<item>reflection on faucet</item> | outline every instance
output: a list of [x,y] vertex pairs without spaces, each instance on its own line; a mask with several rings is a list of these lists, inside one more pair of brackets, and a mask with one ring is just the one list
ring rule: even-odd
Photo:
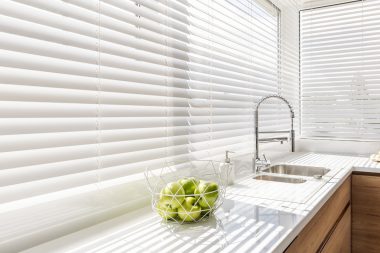
[[288,141],[289,139],[288,137],[265,138],[259,139],[259,133],[287,133],[290,131],[265,131],[259,132],[259,108],[262,102],[270,98],[276,98],[281,100],[285,102],[289,108],[290,112],[291,119],[290,142],[291,140],[291,152],[294,152],[295,148],[294,120],[294,111],[290,103],[283,97],[279,95],[275,94],[261,98],[256,106],[255,111],[255,158],[253,161],[253,169],[254,173],[257,172],[263,168],[270,166],[270,161],[266,159],[264,154],[264,159],[260,159],[259,154],[259,142],[267,143],[268,142],[279,142],[283,143],[283,141]]

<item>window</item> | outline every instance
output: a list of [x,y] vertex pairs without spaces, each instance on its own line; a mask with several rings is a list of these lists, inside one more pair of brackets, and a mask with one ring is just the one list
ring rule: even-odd
[[[286,1],[278,2],[279,8],[265,0],[214,1],[160,0],[52,0],[48,1],[30,0],[4,0],[0,6],[0,225],[0,249],[10,247],[16,251],[85,227],[117,215],[149,201],[142,174],[147,166],[161,166],[166,162],[177,162],[221,156],[226,149],[244,153],[253,152],[253,108],[257,100],[264,95],[280,93],[296,104],[298,93],[298,57],[290,52],[298,52],[298,33],[290,34],[289,30],[298,28],[297,9],[292,7],[292,12],[280,12],[281,4],[291,5]],[[287,107],[275,103],[266,105],[261,116],[261,124],[268,129],[283,129],[288,126]]]
[[379,1],[367,0],[301,11],[301,49],[302,105],[302,135],[306,137],[318,137],[348,139],[380,140],[380,60],[380,23],[378,19],[380,5]]

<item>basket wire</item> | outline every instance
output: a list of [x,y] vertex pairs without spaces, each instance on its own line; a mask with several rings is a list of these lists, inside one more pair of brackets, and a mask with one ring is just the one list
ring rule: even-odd
[[[162,168],[147,168],[145,171],[145,177],[152,199],[152,209],[162,217],[165,222],[173,222],[181,224],[188,223],[198,222],[206,219],[213,214],[215,210],[221,206],[224,200],[225,196],[227,180],[229,165],[218,161],[210,160],[198,160],[179,163],[166,163]],[[182,179],[187,179],[187,183],[198,189],[193,193],[186,193],[185,190],[178,181]],[[164,192],[165,187],[168,189],[174,189],[174,191]],[[202,187],[202,191],[198,190]]]

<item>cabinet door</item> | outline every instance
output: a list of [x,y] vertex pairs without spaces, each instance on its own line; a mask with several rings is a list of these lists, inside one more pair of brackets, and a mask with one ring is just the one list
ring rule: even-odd
[[380,176],[378,175],[353,175],[352,180],[352,253],[380,253]]
[[350,200],[351,196],[351,182],[350,178],[348,178],[318,212],[305,227],[298,236],[285,251],[285,253],[314,253],[318,251],[326,240],[328,236],[341,216],[348,204]]
[[321,253],[350,253],[351,251],[351,205],[345,212],[341,219],[334,230],[326,243],[321,251]]

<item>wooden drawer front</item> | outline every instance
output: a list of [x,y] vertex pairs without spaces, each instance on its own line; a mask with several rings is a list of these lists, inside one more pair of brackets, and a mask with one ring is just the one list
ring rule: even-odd
[[350,200],[351,180],[349,177],[336,192],[332,196],[324,205],[319,211],[311,220],[292,243],[285,252],[288,253],[292,253],[296,252],[303,253],[310,253],[317,252],[338,220]]
[[351,251],[351,205],[345,212],[343,216],[337,225],[334,231],[321,251],[321,253],[350,253]]
[[376,253],[380,252],[380,176],[360,175],[353,175],[352,190],[352,253]]

